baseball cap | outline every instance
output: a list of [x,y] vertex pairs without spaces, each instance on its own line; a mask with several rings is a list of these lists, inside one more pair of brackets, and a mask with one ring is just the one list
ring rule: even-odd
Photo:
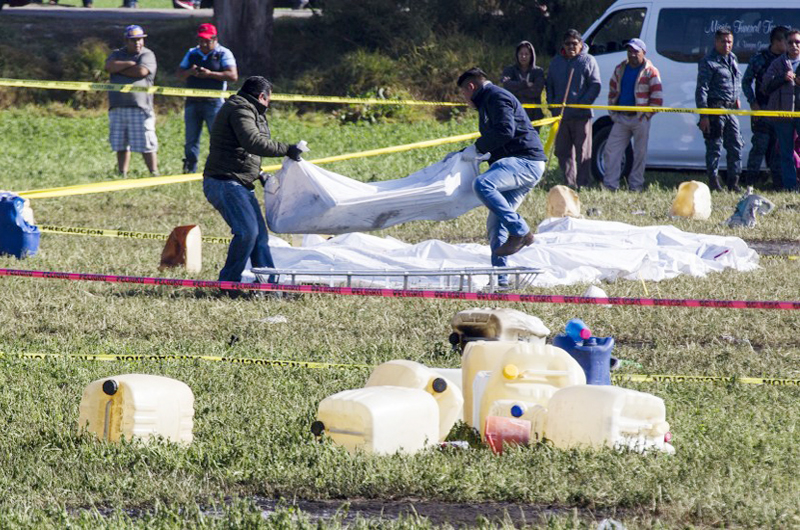
[[209,23],[205,23],[200,25],[199,24],[197,37],[205,39],[209,39],[213,38],[217,36],[217,28],[213,24]]
[[630,46],[636,51],[641,51],[645,53],[647,52],[646,45],[642,40],[637,38],[633,38],[626,43],[626,47]]
[[143,38],[147,37],[142,27],[138,25],[130,25],[125,28],[125,37],[129,39]]

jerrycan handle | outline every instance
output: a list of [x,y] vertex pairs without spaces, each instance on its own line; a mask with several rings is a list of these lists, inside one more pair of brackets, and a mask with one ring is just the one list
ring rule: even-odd
[[619,359],[615,357],[611,356],[610,359],[610,370],[613,371],[619,368]]

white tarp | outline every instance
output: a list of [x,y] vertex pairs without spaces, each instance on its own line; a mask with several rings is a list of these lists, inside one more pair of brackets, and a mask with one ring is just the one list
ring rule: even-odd
[[[684,232],[672,226],[639,227],[617,222],[553,217],[542,222],[538,227],[534,244],[509,258],[509,265],[540,268],[544,270],[531,285],[546,287],[622,279],[656,281],[672,278],[682,274],[701,276],[728,268],[745,271],[758,268],[758,255],[739,237],[707,235]],[[303,247],[293,248],[278,238],[271,238],[272,253],[277,267],[282,269],[351,271],[356,270],[411,270],[420,269],[490,267],[490,250],[488,246],[476,244],[449,244],[434,239],[411,245],[390,237],[382,238],[361,233],[351,233]],[[435,288],[442,284],[430,278],[428,287]],[[383,283],[388,287],[397,287],[400,280],[394,279],[395,283]],[[319,278],[326,283],[328,278]]]
[[462,162],[460,153],[451,153],[445,159],[404,178],[371,183],[363,183],[324,169],[306,161],[296,162],[286,159],[280,171],[268,179],[264,191],[267,224],[273,232],[302,234],[309,233],[337,234],[376,230],[415,220],[431,220],[438,221],[456,218],[481,204],[472,190],[472,184],[478,173],[478,165],[476,161]]

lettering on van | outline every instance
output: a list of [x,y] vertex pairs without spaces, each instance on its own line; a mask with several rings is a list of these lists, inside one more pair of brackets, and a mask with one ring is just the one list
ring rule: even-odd
[[771,19],[763,19],[756,22],[746,22],[742,20],[735,20],[731,23],[721,22],[717,19],[713,19],[705,30],[705,34],[714,34],[718,29],[727,28],[731,30],[735,37],[737,34],[748,35],[768,35],[778,25]]

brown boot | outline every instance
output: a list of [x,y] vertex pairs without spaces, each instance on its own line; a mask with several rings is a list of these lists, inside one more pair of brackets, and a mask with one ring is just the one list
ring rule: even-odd
[[500,257],[507,256],[514,254],[523,248],[532,244],[535,238],[530,230],[527,234],[520,236],[509,235],[508,240],[495,250],[495,255]]

